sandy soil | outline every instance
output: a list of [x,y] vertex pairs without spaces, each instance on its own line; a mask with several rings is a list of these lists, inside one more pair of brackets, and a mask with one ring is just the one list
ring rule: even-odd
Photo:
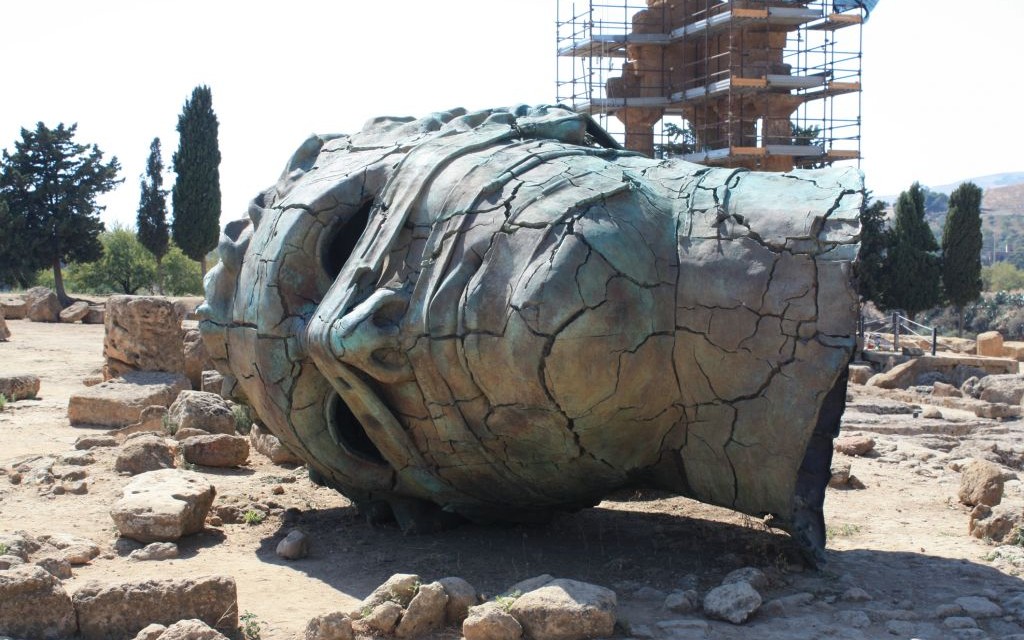
[[[247,467],[230,471],[202,469],[218,487],[218,503],[268,504],[273,514],[259,525],[227,524],[181,541],[179,560],[133,563],[117,552],[109,507],[129,478],[113,473],[114,449],[95,449],[85,495],[54,495],[32,484],[11,484],[0,474],[0,532],[26,531],[34,535],[65,532],[91,538],[107,551],[64,582],[71,593],[84,582],[223,573],[237,578],[240,611],[256,614],[265,639],[296,638],[312,616],[351,607],[393,573],[417,573],[426,581],[452,575],[466,578],[484,594],[493,596],[517,581],[543,573],[597,583],[616,589],[619,599],[620,637],[681,638],[664,622],[703,616],[673,613],[663,608],[664,592],[695,587],[702,593],[717,585],[727,571],[750,564],[766,570],[773,581],[765,600],[783,598],[740,627],[708,620],[710,638],[942,638],[949,637],[1010,638],[1024,631],[1011,599],[1024,589],[1015,567],[987,561],[995,546],[967,536],[968,509],[955,500],[960,476],[948,466],[977,433],[1010,447],[1024,435],[1024,423],[981,421],[944,408],[947,420],[925,422],[906,413],[857,421],[855,411],[848,416],[848,430],[873,434],[878,442],[875,457],[852,458],[853,472],[866,486],[860,490],[829,490],[826,505],[830,535],[827,567],[820,571],[803,570],[789,537],[745,516],[673,496],[625,491],[593,508],[538,526],[464,527],[438,534],[409,537],[394,528],[366,525],[343,496],[308,482],[304,469],[276,466],[254,452]],[[35,373],[43,380],[39,398],[11,403],[0,414],[0,469],[25,456],[67,454],[78,436],[97,431],[69,426],[66,416],[67,399],[101,363],[103,326],[39,324],[9,319],[12,340],[0,344],[0,365],[5,373]],[[943,607],[961,596],[983,596],[1005,607],[1004,615],[976,620],[978,632],[947,629]],[[289,563],[274,555],[277,542],[296,525],[310,534],[314,544],[309,558]],[[948,432],[958,423],[971,432],[954,438],[959,449],[929,449],[927,436]],[[852,586],[864,589],[872,599],[862,603],[842,597]],[[1007,500],[1022,500],[1021,482],[1007,483]],[[853,399],[869,403],[873,398],[855,390]]]

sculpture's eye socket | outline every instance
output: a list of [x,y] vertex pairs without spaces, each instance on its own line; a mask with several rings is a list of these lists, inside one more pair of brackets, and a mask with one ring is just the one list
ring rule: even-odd
[[370,212],[373,206],[373,200],[364,203],[355,214],[346,221],[328,230],[325,234],[320,246],[322,266],[331,280],[337,277],[345,263],[351,254],[368,223]]
[[376,446],[369,438],[362,425],[347,405],[337,393],[333,393],[327,404],[327,422],[330,435],[336,443],[347,451],[374,463],[387,465],[387,462]]

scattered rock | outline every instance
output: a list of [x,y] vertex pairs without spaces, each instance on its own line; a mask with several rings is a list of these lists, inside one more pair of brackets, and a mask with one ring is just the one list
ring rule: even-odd
[[868,592],[861,588],[857,587],[851,587],[845,591],[840,595],[840,599],[845,602],[864,602],[872,600],[872,598]]
[[1001,374],[981,377],[973,389],[972,395],[981,400],[992,403],[1001,403],[1019,406],[1024,395],[1024,375],[1020,374]]
[[165,629],[155,640],[228,640],[228,637],[212,628],[201,620],[192,619],[178,621]]
[[89,434],[78,437],[75,442],[75,448],[79,450],[87,450],[95,448],[114,447],[118,445],[117,439],[113,436],[109,435],[94,435]]
[[0,306],[0,341],[6,341],[12,336],[6,322],[6,319],[4,315],[2,306]]
[[833,444],[834,450],[845,455],[852,456],[862,456],[873,450],[875,446],[875,442],[873,438],[861,435],[859,436],[844,436],[835,439]]
[[119,378],[115,378],[72,394],[68,406],[68,418],[73,425],[90,425],[112,427],[122,427],[138,423],[144,409],[152,405],[166,406],[172,403],[181,391],[188,389],[188,380],[181,374],[158,372],[130,372]]
[[61,552],[60,556],[72,565],[83,565],[88,563],[99,555],[101,551],[98,545],[91,540],[68,534],[60,533],[56,534],[39,536],[39,541],[44,544],[55,548]]
[[960,487],[958,495],[960,502],[968,506],[983,504],[991,507],[997,505],[1001,501],[1004,489],[1004,483],[1002,470],[998,465],[985,460],[973,459],[962,466]]
[[163,632],[167,630],[166,625],[150,624],[140,630],[133,640],[158,640]]
[[60,322],[67,323],[72,323],[81,321],[88,315],[90,308],[89,303],[81,300],[73,303],[59,312],[59,318]]
[[828,486],[834,488],[844,488],[848,486],[851,476],[852,464],[846,461],[834,458],[831,464],[830,472],[831,474]]
[[725,576],[721,583],[723,585],[741,582],[746,582],[756,590],[760,591],[768,587],[769,582],[767,576],[758,568],[749,566],[734,570]]
[[309,536],[297,528],[287,534],[278,544],[276,548],[276,555],[287,560],[297,560],[307,557],[309,552]]
[[[185,428],[176,429],[173,438],[178,441],[181,442],[193,437],[212,435],[208,432],[203,430],[190,427]],[[223,436],[227,434],[219,434]]]
[[448,597],[446,608],[446,622],[450,625],[459,625],[467,618],[469,608],[476,605],[478,601],[476,589],[467,581],[458,577],[446,577],[437,581],[444,589]]
[[[104,375],[107,379],[122,376],[127,372],[135,371],[184,373],[182,316],[172,301],[160,297],[119,295],[110,297],[106,304],[104,351]],[[192,388],[189,383],[185,388]]]
[[373,610],[381,604],[390,601],[396,602],[403,608],[408,605],[415,594],[416,589],[420,582],[419,576],[414,574],[394,574],[389,579],[379,586],[365,598],[351,615],[354,619],[358,619],[362,610]]
[[973,618],[965,616],[951,616],[943,619],[943,627],[950,629],[961,629],[976,628],[978,627],[977,623]]
[[156,542],[147,545],[141,549],[135,550],[129,553],[128,559],[135,561],[159,561],[173,559],[179,557],[179,550],[177,544],[170,542]]
[[18,638],[62,639],[74,636],[79,628],[71,599],[61,585],[59,579],[40,566],[17,566],[0,573],[0,635],[8,635]]
[[182,441],[182,450],[184,459],[189,463],[211,467],[238,467],[245,463],[249,455],[249,443],[245,437],[218,433],[190,437]]
[[111,584],[89,581],[72,596],[79,623],[79,632],[84,640],[104,640],[111,637],[130,638],[151,623],[171,625],[182,620],[197,619],[218,630],[234,635],[238,625],[237,594],[235,580],[229,576],[209,576],[207,577],[149,580]]
[[255,450],[267,457],[276,464],[300,464],[304,461],[296,455],[274,435],[269,432],[266,428],[258,424],[254,424],[249,434],[250,443]]
[[213,364],[198,329],[191,329],[185,332],[183,340],[184,372],[192,384],[192,388],[197,390],[202,389],[204,371],[214,369]]
[[858,610],[843,610],[836,613],[836,620],[844,626],[856,629],[863,629],[871,626],[871,619],[864,611]]
[[202,374],[200,390],[217,394],[222,395],[224,376],[215,370],[207,370],[202,372]]
[[56,294],[51,290],[45,287],[34,287],[25,292],[24,297],[26,305],[26,318],[34,322],[58,322],[62,308]]
[[28,560],[30,555],[38,551],[42,548],[42,544],[34,537],[24,532],[20,531],[18,532],[5,534],[0,532],[0,543],[7,549],[6,554],[15,556],[24,561]]
[[341,612],[334,612],[316,617],[310,620],[305,629],[303,640],[353,640],[354,636],[351,619],[345,614]]
[[168,413],[168,421],[177,428],[194,428],[203,430],[209,433],[216,433],[232,435],[235,433],[235,417],[228,402],[216,394],[200,391],[185,390],[181,392],[170,406]]
[[1021,415],[1021,407],[1018,405],[1011,405],[1003,403],[981,403],[974,407],[974,412],[976,416],[990,419],[999,419],[1017,417]]
[[84,324],[105,324],[105,306],[101,305],[94,305],[89,308],[88,313],[83,320]]
[[974,618],[987,618],[1000,617],[1004,614],[1002,608],[987,598],[982,596],[965,596],[955,599],[955,604],[960,606],[965,615]]
[[722,585],[713,589],[705,596],[703,604],[704,613],[709,617],[727,621],[737,625],[745,622],[762,605],[762,599],[759,593],[749,584],[745,582],[734,583]]
[[395,630],[395,637],[415,639],[441,628],[445,625],[446,608],[448,597],[443,586],[437,582],[421,585],[408,605]]
[[29,398],[35,398],[38,394],[40,387],[40,380],[39,376],[32,374],[18,374],[4,373],[0,378],[0,394],[4,395],[8,401],[14,401]]
[[12,567],[20,566],[26,564],[25,560],[15,555],[6,554],[4,555],[0,555],[0,570],[6,570]]
[[953,385],[938,381],[933,383],[932,390],[932,395],[935,397],[963,397],[963,392]]
[[354,631],[376,635],[392,635],[403,612],[403,607],[396,602],[385,601],[375,607],[364,617],[355,621],[353,625]]
[[998,542],[1002,541],[1015,527],[1024,526],[1024,514],[1019,506],[1015,508],[1002,504],[993,508],[983,504],[976,505],[970,514],[969,529],[969,534],[975,538],[992,540]]
[[488,602],[477,606],[470,607],[466,618],[462,624],[462,632],[465,640],[517,640],[523,636],[523,628],[517,620],[497,602]]
[[616,597],[614,592],[604,587],[568,579],[556,579],[539,588],[524,593],[513,602],[509,612],[522,626],[527,636],[549,640],[581,640],[612,635],[615,623]]
[[176,449],[172,442],[159,435],[146,433],[139,433],[125,441],[119,450],[115,462],[115,471],[134,475],[160,469],[170,469],[175,467]]
[[795,609],[806,606],[812,603],[815,599],[814,594],[807,592],[800,592],[780,597],[767,602],[759,609],[764,614],[775,616],[782,616],[793,615]]
[[665,608],[672,612],[684,614],[699,610],[703,606],[699,594],[695,589],[677,591],[670,593],[666,598],[664,604]]
[[44,569],[55,577],[61,580],[72,578],[72,572],[71,563],[64,558],[52,557],[45,557],[35,561],[36,565]]
[[137,476],[123,489],[123,497],[112,506],[111,515],[121,535],[145,543],[176,540],[183,536],[202,531],[207,513],[215,497],[215,488],[201,474],[173,469],[164,469],[144,473]]
[[849,383],[851,384],[864,385],[875,373],[874,369],[869,365],[857,365],[851,364],[849,367]]

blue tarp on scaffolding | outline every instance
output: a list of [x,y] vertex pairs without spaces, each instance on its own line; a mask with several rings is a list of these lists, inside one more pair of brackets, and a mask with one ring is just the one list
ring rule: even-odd
[[857,8],[859,7],[865,9],[867,16],[873,10],[880,0],[833,0],[834,11],[841,12]]

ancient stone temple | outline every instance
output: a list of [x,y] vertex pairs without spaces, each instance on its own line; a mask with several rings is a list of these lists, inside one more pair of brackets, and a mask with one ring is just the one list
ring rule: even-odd
[[441,526],[453,519],[527,521],[594,504],[610,491],[630,484],[658,487],[754,515],[770,514],[811,552],[825,545],[821,506],[845,395],[847,366],[855,344],[856,295],[850,281],[865,190],[855,169],[761,173],[649,158],[614,147],[590,118],[557,107],[518,107],[466,113],[460,109],[419,118],[377,118],[353,135],[312,136],[296,152],[277,183],[253,200],[247,219],[228,224],[220,245],[221,263],[210,273],[200,327],[215,364],[271,431],[306,460],[316,477],[346,494],[372,517],[393,516],[410,531]]

